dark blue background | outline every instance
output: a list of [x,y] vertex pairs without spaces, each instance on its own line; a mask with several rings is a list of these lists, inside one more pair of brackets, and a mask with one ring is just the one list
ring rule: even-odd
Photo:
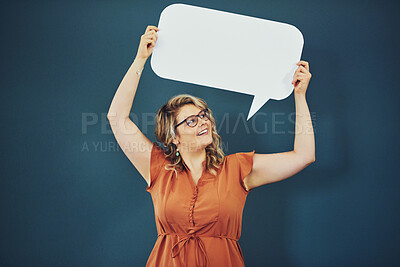
[[[109,106],[118,86],[136,55],[140,37],[148,25],[158,25],[159,13],[173,1],[10,1],[3,1],[0,6],[1,34],[1,177],[0,266],[144,266],[156,240],[154,213],[151,197],[145,190],[147,184],[117,145],[106,118]],[[254,189],[248,196],[244,212],[242,235],[240,242],[247,266],[360,266],[393,265],[399,261],[399,118],[399,63],[398,4],[393,1],[187,1],[183,3],[292,24],[302,31],[305,40],[302,59],[310,62],[310,70],[313,75],[307,93],[307,101],[314,120],[316,145],[316,162],[289,179]],[[152,119],[159,107],[173,95],[187,93],[204,98],[214,113],[228,154],[239,152],[274,153],[293,150],[294,126],[288,118],[295,110],[293,94],[281,101],[271,100],[259,110],[260,116],[245,122],[253,96],[162,79],[151,70],[150,57],[146,64],[132,108],[132,118],[150,140],[155,141]],[[269,129],[261,134],[256,129]],[[257,42],[257,35],[248,44]]]

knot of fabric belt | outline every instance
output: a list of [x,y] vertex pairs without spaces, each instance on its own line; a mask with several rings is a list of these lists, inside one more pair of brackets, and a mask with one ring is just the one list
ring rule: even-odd
[[[199,256],[200,257],[198,249],[200,248],[201,251],[205,257],[205,261],[206,261],[204,266],[208,266],[209,262],[209,260],[207,254],[205,250],[205,246],[201,238],[194,233],[186,235],[182,238],[180,238],[178,242],[173,246],[171,251],[171,255],[173,258],[177,256],[186,243],[190,241],[189,240],[193,238],[197,244],[196,249],[196,265],[198,266],[202,266],[199,264],[200,260]],[[177,251],[173,252],[177,249]]]

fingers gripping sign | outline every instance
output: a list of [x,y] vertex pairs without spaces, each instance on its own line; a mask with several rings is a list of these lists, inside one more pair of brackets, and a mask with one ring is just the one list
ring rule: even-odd
[[295,65],[299,66],[295,72],[292,83],[294,85],[294,89],[295,93],[305,94],[310,80],[312,76],[309,70],[309,63],[306,61],[300,61]]
[[141,38],[138,51],[137,53],[137,57],[143,59],[147,59],[152,53],[158,38],[158,34],[156,33],[160,30],[155,26],[153,26],[149,25],[146,29],[145,33],[141,36]]

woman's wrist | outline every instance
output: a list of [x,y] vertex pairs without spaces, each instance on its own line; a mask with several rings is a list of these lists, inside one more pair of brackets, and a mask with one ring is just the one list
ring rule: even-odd
[[294,96],[297,97],[302,97],[306,98],[306,93],[304,92],[294,92]]
[[142,58],[138,58],[137,56],[132,64],[132,67],[137,74],[140,75],[143,69],[147,59]]
[[136,57],[134,60],[133,64],[138,65],[136,66],[142,67],[144,66],[147,60],[146,58]]

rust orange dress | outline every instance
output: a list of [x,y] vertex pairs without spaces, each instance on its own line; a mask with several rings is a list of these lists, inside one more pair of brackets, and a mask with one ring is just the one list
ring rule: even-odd
[[203,173],[196,185],[187,166],[184,162],[185,170],[176,176],[175,172],[164,168],[168,161],[164,156],[164,150],[154,141],[151,153],[150,173],[151,183],[146,189],[151,195],[154,207],[156,225],[158,236],[147,262],[146,267],[196,267],[200,266],[215,267],[231,267],[244,266],[244,258],[238,242],[241,234],[242,213],[247,195],[251,190],[247,191],[244,186],[243,180],[250,172],[252,168],[254,151],[237,153],[225,156],[223,163],[216,176],[206,171],[205,160],[203,164]]

